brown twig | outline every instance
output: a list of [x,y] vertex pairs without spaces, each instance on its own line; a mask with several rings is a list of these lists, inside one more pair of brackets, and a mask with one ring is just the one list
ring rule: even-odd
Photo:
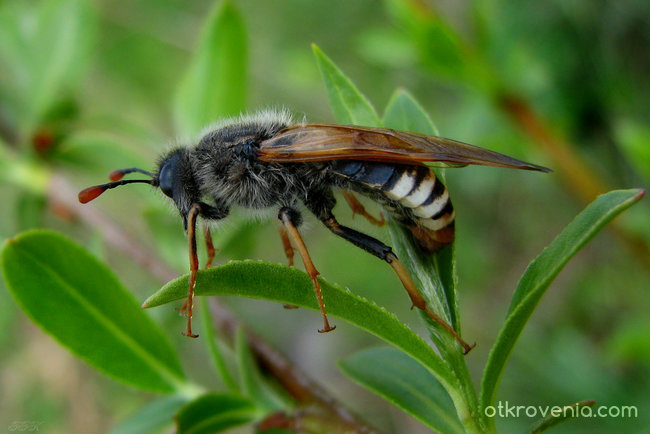
[[[247,329],[246,334],[248,343],[253,351],[261,368],[273,376],[281,385],[299,404],[306,406],[315,404],[327,411],[327,415],[336,417],[346,431],[368,433],[374,431],[357,418],[317,384],[310,379],[284,356],[267,344],[256,334]],[[240,324],[235,316],[218,303],[213,297],[210,301],[210,308],[215,326],[220,331],[220,335],[225,337],[232,342],[236,331]]]
[[[313,405],[318,406],[321,411],[324,423],[346,432],[354,432],[369,433],[374,431],[357,418],[319,386],[298,369],[287,359],[252,332],[247,331],[248,342],[261,367],[276,379],[299,404],[306,406]],[[74,216],[87,226],[99,232],[107,243],[132,259],[164,284],[177,277],[176,273],[168,267],[157,257],[143,248],[119,226],[91,206],[83,206],[77,202],[77,192],[63,176],[57,174],[52,177],[48,194],[48,199],[51,205],[64,210],[70,216]],[[218,328],[227,336],[232,336],[234,332],[241,324],[234,315],[218,304],[215,300],[211,300],[211,309],[216,313],[213,317]],[[309,416],[313,421],[317,414],[313,412],[300,412],[301,418]]]

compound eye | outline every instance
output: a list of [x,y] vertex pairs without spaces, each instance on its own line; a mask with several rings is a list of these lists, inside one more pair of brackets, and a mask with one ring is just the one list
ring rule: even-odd
[[170,160],[162,166],[159,175],[159,185],[164,194],[173,199],[173,189],[175,170],[175,160]]

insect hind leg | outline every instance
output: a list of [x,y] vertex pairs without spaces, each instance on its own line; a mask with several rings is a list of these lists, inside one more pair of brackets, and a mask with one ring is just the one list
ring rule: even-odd
[[468,345],[453,328],[451,325],[431,310],[413,282],[405,268],[393,252],[391,247],[372,237],[347,227],[340,225],[333,215],[332,214],[320,220],[335,234],[343,238],[366,251],[387,262],[395,272],[406,290],[412,302],[413,306],[417,307],[426,313],[429,318],[443,327],[463,346],[465,355],[475,346]]
[[362,216],[368,220],[371,224],[378,226],[382,226],[385,224],[385,220],[383,214],[381,214],[379,219],[368,213],[363,205],[352,192],[346,191],[341,191],[344,198],[353,212],[353,217],[358,214]]

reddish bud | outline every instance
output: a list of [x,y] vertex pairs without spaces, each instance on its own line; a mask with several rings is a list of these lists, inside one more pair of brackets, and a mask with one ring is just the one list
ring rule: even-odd
[[78,194],[78,198],[81,203],[86,203],[96,198],[104,192],[106,188],[102,186],[93,186],[83,190]]
[[109,179],[112,181],[117,181],[123,178],[124,174],[119,170],[114,170],[116,171],[112,171],[109,175]]

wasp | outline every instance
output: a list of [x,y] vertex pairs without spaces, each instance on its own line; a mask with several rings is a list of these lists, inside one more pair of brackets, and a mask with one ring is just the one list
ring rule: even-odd
[[[186,336],[194,337],[191,326],[194,289],[199,264],[196,246],[196,224],[199,217],[207,222],[225,219],[234,207],[276,210],[279,231],[289,265],[293,265],[294,247],[298,252],[311,279],[324,323],[321,333],[334,330],[328,319],[317,271],[299,231],[303,209],[308,210],[332,232],[389,264],[400,280],[413,304],[446,329],[460,342],[467,353],[471,348],[452,327],[429,308],[391,247],[370,236],[339,223],[332,211],[336,203],[334,192],[340,190],[355,214],[360,213],[379,226],[385,221],[369,215],[354,194],[363,195],[380,204],[392,218],[411,232],[420,249],[431,254],[453,241],[455,213],[447,188],[426,163],[441,162],[454,167],[473,164],[549,172],[547,168],[521,161],[499,153],[453,140],[391,129],[327,124],[295,123],[287,112],[267,111],[225,121],[206,130],[196,145],[189,147],[179,147],[163,155],[153,172],[137,168],[117,170],[109,175],[112,182],[87,188],[79,193],[80,203],[89,202],[108,189],[132,183],[144,183],[158,188],[173,201],[179,212],[188,235],[191,269],[187,301],[182,309],[187,317]],[[209,264],[215,253],[207,223],[204,228]],[[135,172],[147,175],[148,179],[121,179],[125,175]]]

